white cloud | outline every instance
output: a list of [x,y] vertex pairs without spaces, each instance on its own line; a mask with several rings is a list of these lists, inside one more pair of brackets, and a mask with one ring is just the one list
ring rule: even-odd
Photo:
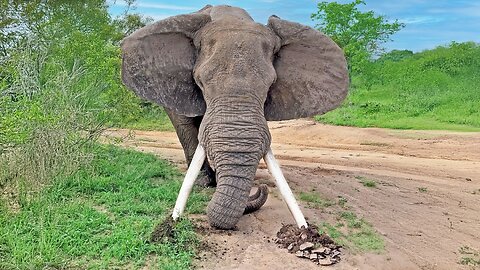
[[444,19],[439,17],[425,16],[418,16],[414,17],[410,17],[398,19],[400,20],[398,21],[406,24],[416,24],[433,23],[440,22],[444,20]]

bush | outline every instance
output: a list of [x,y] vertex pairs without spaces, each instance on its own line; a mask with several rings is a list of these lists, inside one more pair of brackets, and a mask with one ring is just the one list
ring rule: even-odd
[[55,178],[75,172],[80,166],[87,163],[91,159],[91,155],[86,151],[99,135],[104,120],[102,116],[102,105],[98,103],[96,98],[101,89],[97,84],[85,81],[85,70],[75,62],[70,68],[52,58],[47,51],[47,47],[32,40],[26,43],[15,52],[7,63],[11,72],[9,87],[1,89],[0,114],[0,186],[10,191],[11,202],[18,203],[18,198],[28,196],[30,192],[38,190]]
[[[148,21],[144,18],[126,13],[123,17],[112,19],[108,13],[106,0],[87,0],[85,1],[4,1],[0,2],[0,113],[0,182],[1,194],[10,194],[18,204],[18,198],[37,190],[63,175],[68,175],[89,162],[93,155],[89,149],[103,128],[111,126],[126,127],[137,121],[144,122],[140,127],[147,126],[158,118],[163,123],[168,123],[165,113],[160,107],[148,106],[123,86],[120,77],[121,60],[119,42],[126,32],[134,30]],[[135,1],[129,1],[129,6]]]

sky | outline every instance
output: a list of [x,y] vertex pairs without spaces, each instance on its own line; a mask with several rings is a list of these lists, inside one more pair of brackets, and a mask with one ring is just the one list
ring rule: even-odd
[[[452,41],[460,42],[471,41],[480,42],[480,0],[365,0],[366,4],[361,6],[362,11],[372,10],[379,15],[384,15],[390,21],[398,20],[407,26],[391,37],[392,41],[383,45],[387,51],[395,49],[401,50],[406,49],[416,52],[442,45],[447,45]],[[297,22],[314,27],[316,23],[310,19],[310,15],[316,11],[318,0],[223,0],[212,0],[208,1],[200,0],[181,1],[177,0],[137,0],[134,12],[149,16],[157,20],[163,19],[170,16],[193,12],[208,4],[215,5],[224,4],[243,8],[258,22],[265,24],[269,16],[274,14],[284,19]],[[110,13],[114,16],[121,14],[125,7],[125,2],[121,0],[108,0]],[[353,2],[351,0],[338,0],[335,2],[344,3]]]

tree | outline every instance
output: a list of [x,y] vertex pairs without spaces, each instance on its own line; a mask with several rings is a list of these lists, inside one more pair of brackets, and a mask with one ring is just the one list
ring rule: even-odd
[[113,20],[113,23],[116,27],[118,31],[121,35],[121,39],[131,34],[136,30],[143,27],[152,22],[153,22],[153,18],[147,16],[143,16],[139,14],[125,14]]
[[365,0],[354,0],[352,3],[342,4],[335,2],[319,2],[317,12],[311,15],[312,20],[317,21],[316,28],[331,37],[344,51],[348,63],[349,71],[356,73],[363,73],[365,65],[367,65],[372,57],[383,52],[382,44],[390,40],[390,36],[406,26],[397,20],[391,23],[387,20],[385,16],[377,15],[372,11],[363,12],[358,9],[358,5],[365,5]]
[[413,56],[414,54],[412,51],[408,50],[393,50],[389,52],[384,54],[375,61],[378,62],[382,62],[389,61],[398,62],[402,60]]

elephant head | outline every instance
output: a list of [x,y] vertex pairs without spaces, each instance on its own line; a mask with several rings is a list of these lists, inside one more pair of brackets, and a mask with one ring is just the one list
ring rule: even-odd
[[204,116],[199,131],[199,143],[205,148],[208,160],[216,172],[217,187],[207,211],[211,225],[223,229],[233,228],[243,214],[258,164],[270,145],[271,139],[266,120],[284,120],[311,116],[324,113],[339,106],[346,96],[348,85],[347,65],[342,50],[329,38],[319,31],[300,24],[283,20],[275,16],[270,17],[266,26],[255,22],[244,9],[227,6],[207,6],[198,12],[170,17],[139,29],[122,42],[123,59],[122,76],[124,83],[141,97],[150,100],[186,116]]

